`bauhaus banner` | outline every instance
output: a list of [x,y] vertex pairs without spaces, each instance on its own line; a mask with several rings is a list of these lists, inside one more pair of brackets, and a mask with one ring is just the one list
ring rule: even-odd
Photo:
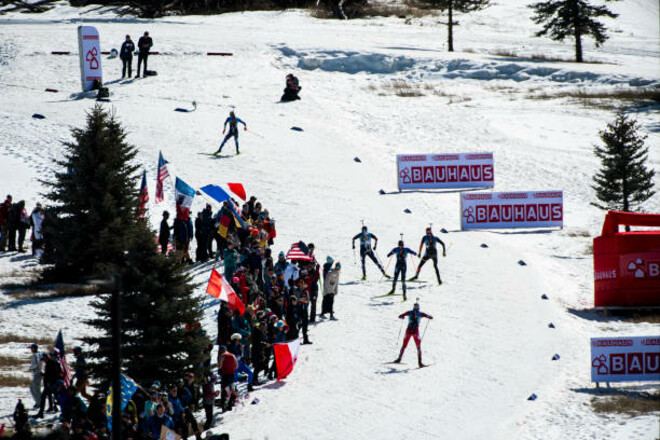
[[397,155],[398,190],[423,189],[494,187],[494,174],[493,153],[458,153],[456,154],[419,154]]
[[473,192],[461,194],[461,226],[463,230],[476,229],[519,228],[558,227],[563,226],[563,191],[542,191],[530,192],[524,191],[522,192]]
[[623,337],[601,338],[591,338],[591,382],[652,381],[660,381],[660,336],[649,336],[647,337]]

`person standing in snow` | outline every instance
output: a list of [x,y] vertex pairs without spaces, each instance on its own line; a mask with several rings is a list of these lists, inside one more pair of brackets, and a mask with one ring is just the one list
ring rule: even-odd
[[0,206],[0,252],[4,252],[7,246],[9,233],[9,212],[11,211],[12,205],[13,200],[11,195],[7,195],[5,200]]
[[238,123],[244,124],[244,130],[247,131],[247,127],[246,123],[239,118],[235,116],[235,112],[231,111],[224,123],[222,133],[225,134],[227,125],[229,124],[229,133],[225,137],[222,142],[219,148],[214,154],[216,155],[221,152],[223,147],[228,140],[232,137],[234,137],[235,144],[236,148],[236,154],[240,154],[239,148],[238,135]]
[[401,276],[401,280],[403,292],[403,300],[406,301],[406,278],[407,264],[406,260],[408,255],[418,255],[414,251],[404,246],[403,240],[400,240],[397,247],[391,250],[387,255],[389,257],[396,254],[396,262],[392,288],[388,295],[393,295],[395,292],[397,280],[399,276]]
[[399,319],[403,319],[408,316],[408,324],[401,349],[398,357],[393,363],[400,363],[411,336],[413,338],[417,348],[418,358],[418,366],[421,368],[425,366],[422,361],[421,340],[419,337],[419,326],[421,318],[433,319],[433,317],[420,311],[420,304],[415,303],[412,310],[403,313],[399,315]]
[[125,40],[122,45],[120,51],[120,58],[122,61],[122,77],[120,78],[125,78],[128,73],[128,78],[132,78],[132,63],[133,53],[135,50],[135,44],[131,39],[130,35],[126,35]]
[[[362,275],[362,280],[366,280],[366,275],[365,260],[367,256],[375,263],[380,270],[383,276],[387,276],[382,266],[377,259],[373,251],[377,248],[378,239],[375,235],[368,232],[367,230],[367,226],[362,226],[362,231],[353,237],[352,242],[352,248],[355,249],[355,240],[359,239],[361,263],[363,276]],[[373,238],[374,243],[373,250],[371,243]]]
[[421,240],[419,248],[419,254],[421,254],[422,246],[426,244],[426,250],[417,269],[416,274],[408,281],[416,281],[421,270],[425,263],[430,259],[433,261],[434,268],[437,278],[438,284],[441,286],[442,282],[437,264],[437,250],[436,243],[439,243],[443,249],[442,257],[446,257],[446,253],[445,244],[438,237],[434,236],[430,227],[426,228],[426,235]]
[[330,313],[330,319],[334,320],[334,297],[338,292],[339,278],[341,267],[340,262],[336,262],[334,268],[329,270],[326,275],[323,290],[323,296],[321,316],[324,319],[326,313]]
[[170,231],[174,226],[169,226],[168,221],[170,215],[168,211],[164,211],[162,215],[163,217],[160,226],[159,236],[158,237],[158,241],[161,247],[161,253],[165,256],[167,253],[168,246],[170,239]]
[[42,207],[41,203],[37,203],[35,208],[32,212],[30,216],[30,225],[32,229],[32,237],[33,241],[32,248],[32,254],[35,255],[39,252],[43,252],[43,244],[44,244],[42,228],[43,222],[45,218],[45,212]]
[[41,399],[41,389],[42,375],[41,364],[39,355],[38,350],[38,344],[34,343],[30,344],[31,356],[31,362],[29,370],[32,374],[32,380],[30,386],[30,391],[35,403],[33,410],[39,407]]
[[143,77],[146,77],[147,67],[147,62],[151,47],[153,46],[153,39],[149,36],[149,32],[145,32],[143,36],[138,40],[138,59],[136,79],[140,77],[140,71],[142,63],[144,63]]

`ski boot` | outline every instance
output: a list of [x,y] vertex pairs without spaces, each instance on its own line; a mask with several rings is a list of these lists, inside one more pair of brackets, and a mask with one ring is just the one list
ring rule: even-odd
[[409,282],[412,282],[417,281],[419,273],[415,274],[412,278],[408,279]]
[[403,301],[405,302],[407,299],[406,292],[404,289],[403,294]]
[[386,279],[391,279],[392,277],[388,275],[388,274],[383,271],[382,274]]
[[393,295],[395,293],[395,289],[394,288],[390,290],[387,294],[388,295]]
[[399,356],[395,361],[394,359],[393,363],[400,363],[401,361],[401,356]]
[[367,278],[366,275],[364,275],[361,277],[361,281],[366,281]]
[[439,277],[438,280],[438,285],[442,285],[442,281]]

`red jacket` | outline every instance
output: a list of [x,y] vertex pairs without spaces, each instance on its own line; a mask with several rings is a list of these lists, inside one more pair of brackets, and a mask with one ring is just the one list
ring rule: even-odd
[[221,355],[221,359],[219,367],[219,371],[221,375],[231,375],[235,374],[236,370],[238,367],[238,363],[236,357],[230,352],[226,351]]

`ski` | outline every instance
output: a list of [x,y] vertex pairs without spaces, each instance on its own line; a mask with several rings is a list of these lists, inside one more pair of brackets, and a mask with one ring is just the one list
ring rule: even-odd
[[403,295],[398,293],[394,293],[392,294],[389,293],[381,295],[373,296],[372,299],[384,298],[388,297],[401,296]]
[[198,152],[198,154],[203,155],[219,158],[228,158],[233,156],[231,155],[225,155],[210,153]]

